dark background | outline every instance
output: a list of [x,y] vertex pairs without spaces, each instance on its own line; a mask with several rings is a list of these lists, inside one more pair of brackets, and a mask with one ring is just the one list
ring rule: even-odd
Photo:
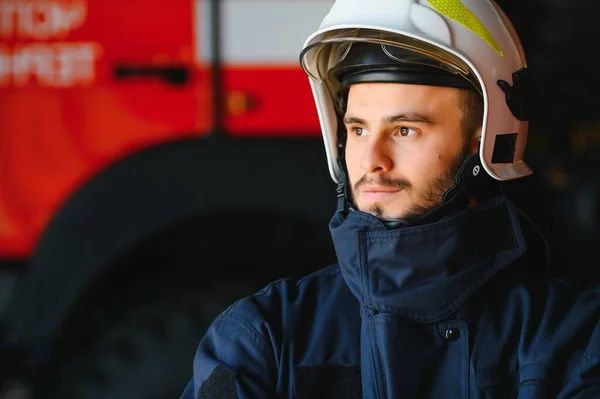
[[579,0],[534,0],[522,1],[500,0],[499,4],[511,19],[520,35],[528,60],[536,95],[538,114],[531,123],[525,159],[534,170],[534,176],[506,185],[517,190],[523,207],[544,233],[551,244],[564,274],[584,273],[573,277],[581,279],[598,276],[594,247],[599,243],[600,201],[600,131],[598,101],[600,93],[599,60],[594,42],[600,37],[600,31],[597,19],[600,14],[600,3]]

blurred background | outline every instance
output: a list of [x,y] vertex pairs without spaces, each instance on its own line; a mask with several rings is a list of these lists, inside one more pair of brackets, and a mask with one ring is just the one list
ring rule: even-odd
[[[330,179],[308,80],[298,67],[298,55],[305,38],[317,27],[334,0],[0,0],[0,398],[157,399],[177,398],[192,376],[192,359],[200,338],[214,317],[235,300],[279,278],[296,278],[336,261],[326,226],[335,209],[335,186]],[[600,116],[598,108],[600,62],[591,44],[597,35],[600,3],[581,0],[498,0],[519,31],[531,67],[539,112],[531,126],[526,159],[535,172],[531,177],[506,184],[506,190],[538,226],[552,246],[561,274],[581,284],[597,281],[594,246],[600,243]]]

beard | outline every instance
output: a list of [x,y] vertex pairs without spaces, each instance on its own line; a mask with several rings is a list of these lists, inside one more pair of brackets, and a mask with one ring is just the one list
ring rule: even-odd
[[[466,158],[470,153],[466,142],[461,151],[446,170],[445,173],[428,182],[418,200],[409,205],[408,209],[399,215],[395,215],[388,219],[399,219],[409,223],[412,223],[442,205],[444,195],[456,182],[456,178],[459,171]],[[369,179],[366,174],[353,186],[351,202],[354,208],[359,209],[353,197],[353,193],[357,191],[360,186],[366,183],[374,183],[386,187],[402,190],[412,190],[414,185],[405,179],[391,179],[386,177],[382,177],[378,179]],[[361,210],[382,218],[383,212],[383,207],[379,204],[375,203],[367,208]]]

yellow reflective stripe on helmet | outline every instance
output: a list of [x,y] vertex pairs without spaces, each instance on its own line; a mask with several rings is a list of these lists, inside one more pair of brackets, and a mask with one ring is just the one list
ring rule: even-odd
[[503,56],[503,52],[493,36],[482,23],[467,7],[462,4],[460,0],[428,0],[429,4],[437,11],[447,17],[463,25],[472,31],[478,36],[485,41],[501,56]]

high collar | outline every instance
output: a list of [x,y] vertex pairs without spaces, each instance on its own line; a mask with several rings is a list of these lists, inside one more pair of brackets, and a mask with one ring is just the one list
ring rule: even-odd
[[363,307],[376,311],[400,314],[417,322],[426,323],[438,321],[452,314],[479,288],[494,275],[523,254],[526,248],[516,209],[505,196],[499,196],[475,206],[453,214],[435,223],[388,230],[380,220],[369,214],[359,211],[351,211],[346,217],[339,211],[331,220],[330,229],[341,270],[347,284]]

